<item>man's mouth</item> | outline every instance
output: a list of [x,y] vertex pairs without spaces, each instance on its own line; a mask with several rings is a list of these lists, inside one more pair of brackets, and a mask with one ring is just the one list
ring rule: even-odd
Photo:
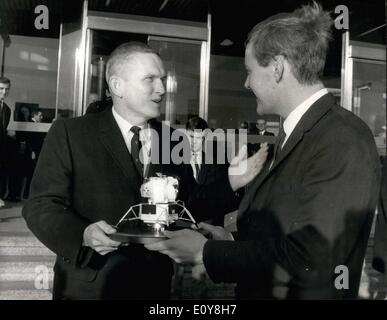
[[162,98],[158,98],[156,99],[152,99],[152,101],[156,103],[160,103],[163,99]]

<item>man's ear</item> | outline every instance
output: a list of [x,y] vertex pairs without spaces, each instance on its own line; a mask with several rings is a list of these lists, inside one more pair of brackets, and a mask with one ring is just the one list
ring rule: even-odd
[[109,89],[111,93],[120,98],[122,98],[122,90],[121,79],[117,76],[111,76],[108,83],[109,83]]
[[278,83],[281,81],[281,80],[283,76],[284,72],[285,59],[284,56],[280,55],[273,57],[272,67],[273,69],[274,78],[277,84]]

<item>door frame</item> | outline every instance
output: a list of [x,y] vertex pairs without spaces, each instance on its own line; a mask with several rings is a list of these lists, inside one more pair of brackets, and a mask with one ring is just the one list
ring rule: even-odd
[[201,41],[200,74],[199,107],[199,115],[207,120],[208,108],[209,76],[211,17],[209,13],[207,23],[196,22],[152,17],[96,11],[88,11],[84,20],[85,34],[85,44],[84,49],[85,54],[83,95],[82,104],[79,106],[81,115],[86,112],[87,104],[87,95],[90,89],[90,65],[92,54],[92,34],[95,30],[99,30],[146,34],[150,36],[167,38],[171,41],[189,42],[192,41]]

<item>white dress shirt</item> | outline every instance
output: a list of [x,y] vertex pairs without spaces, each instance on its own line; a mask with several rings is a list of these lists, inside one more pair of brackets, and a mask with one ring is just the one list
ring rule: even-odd
[[301,119],[302,117],[315,102],[319,99],[326,94],[328,94],[328,89],[324,88],[315,93],[305,100],[300,104],[290,113],[286,119],[283,124],[284,131],[286,135],[286,136],[282,145],[281,148],[283,148],[289,137]]
[[[143,154],[144,158],[143,169],[144,167],[143,175],[146,176],[147,168],[150,162],[151,142],[151,130],[143,130],[145,129],[149,129],[149,125],[148,124],[141,126],[137,126],[142,130],[139,132],[139,136],[142,146]],[[116,112],[113,105],[112,112],[113,116],[120,130],[125,142],[129,152],[131,153],[131,141],[134,135],[134,134],[130,129],[134,126]]]

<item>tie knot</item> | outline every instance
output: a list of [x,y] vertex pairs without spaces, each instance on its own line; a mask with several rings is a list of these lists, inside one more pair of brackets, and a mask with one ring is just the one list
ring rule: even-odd
[[130,130],[133,134],[134,132],[134,135],[139,135],[139,131],[140,133],[141,128],[137,126],[132,126]]

